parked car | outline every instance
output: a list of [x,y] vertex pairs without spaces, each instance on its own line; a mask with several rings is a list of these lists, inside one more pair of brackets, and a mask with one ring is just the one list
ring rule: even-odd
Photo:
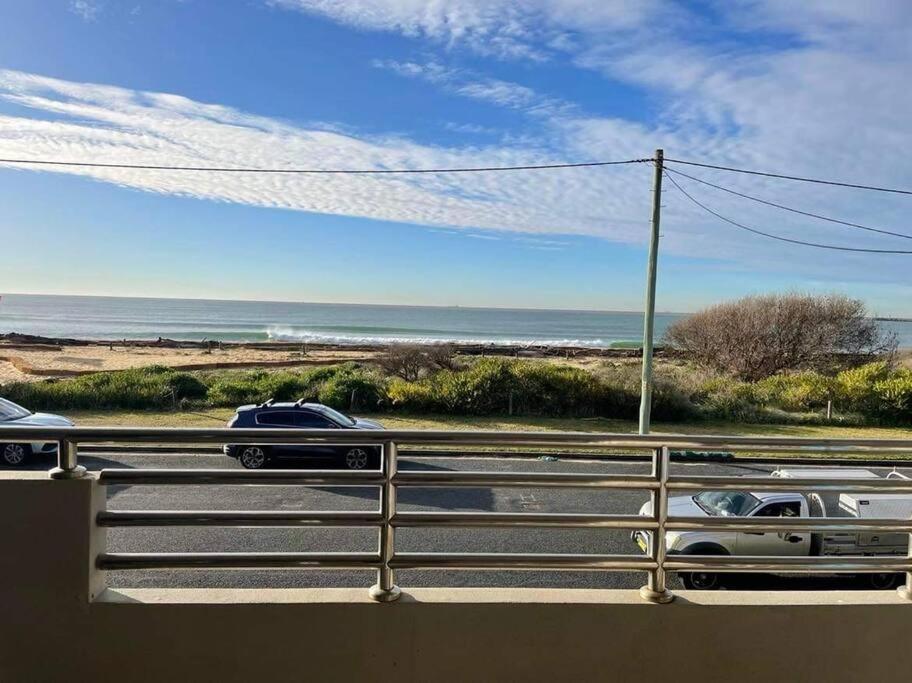
[[[762,492],[762,482],[753,477],[746,477],[745,490],[719,491],[704,491],[692,496],[675,496],[668,500],[669,516],[701,517],[800,518],[833,516],[860,519],[908,519],[912,514],[912,496],[905,494],[859,494],[839,493],[836,505],[827,506],[820,493]],[[668,554],[679,554],[782,557],[791,556],[906,556],[909,546],[909,534],[888,532],[871,533],[866,531],[813,533],[805,531],[767,532],[759,531],[706,531],[667,531],[666,546]],[[858,479],[880,479],[877,474],[861,468],[819,469],[801,468],[792,470],[780,469],[771,474],[775,478]],[[694,572],[679,575],[687,589],[714,589],[721,586],[720,573]],[[901,577],[892,573],[873,573],[866,575],[872,588],[892,588]],[[631,537],[641,550],[647,551],[651,532],[635,531]],[[646,502],[639,512],[647,517],[652,514],[652,503]]]
[[[0,426],[4,427],[13,426],[73,426],[73,422],[64,417],[58,415],[42,413],[33,413],[25,408],[0,397]],[[57,442],[35,442],[11,441],[4,439],[0,444],[0,464],[11,467],[22,466],[34,454],[48,454],[55,453],[57,449]]]
[[[278,461],[292,461],[316,463],[355,470],[379,468],[381,447],[368,445],[310,444],[249,445],[229,444],[224,447],[225,454],[238,460],[247,469],[259,469]],[[384,429],[379,423],[361,418],[350,417],[325,405],[301,401],[277,403],[270,400],[262,404],[240,406],[226,426],[230,428],[272,428],[372,430]]]

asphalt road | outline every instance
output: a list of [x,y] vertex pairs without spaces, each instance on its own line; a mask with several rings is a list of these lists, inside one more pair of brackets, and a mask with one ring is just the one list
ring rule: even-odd
[[[274,486],[140,486],[110,486],[107,507],[113,510],[361,510],[377,508],[377,488]],[[176,527],[168,528],[108,528],[109,552],[318,551],[374,551],[377,543],[376,529],[326,528],[264,528]],[[649,496],[645,491],[556,489],[466,488],[462,489],[401,489],[398,504],[401,510],[444,510],[518,512],[593,512],[634,515]],[[639,552],[626,531],[595,529],[506,529],[398,529],[397,550],[406,551],[605,553],[627,554]],[[368,587],[376,580],[374,571],[276,570],[131,570],[110,572],[109,585],[120,587]],[[409,570],[397,573],[399,586],[500,586],[610,588],[636,588],[644,584],[646,574],[601,572]],[[400,458],[400,469],[435,469],[497,471],[649,473],[649,464],[582,460],[549,461],[511,458]],[[93,471],[107,467],[150,468],[240,468],[235,460],[219,455],[178,454],[174,455],[116,453],[81,456],[80,462]],[[730,586],[757,589],[818,589],[867,587],[855,577],[781,577],[731,576]],[[672,464],[672,471],[716,475],[758,475],[773,469],[762,465]],[[31,468],[40,469],[52,463],[33,462]],[[671,588],[678,586],[677,577],[670,577]]]

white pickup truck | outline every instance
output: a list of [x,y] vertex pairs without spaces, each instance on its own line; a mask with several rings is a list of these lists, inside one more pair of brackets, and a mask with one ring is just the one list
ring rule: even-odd
[[[735,531],[673,531],[666,533],[667,553],[672,554],[774,556],[860,555],[905,555],[908,551],[909,533],[835,533]],[[669,516],[776,517],[828,517],[824,498],[817,493],[761,492],[753,490],[749,480],[756,477],[745,477],[745,491],[704,491],[691,496],[670,497],[668,504]],[[905,494],[852,494],[840,493],[837,506],[830,502],[830,516],[876,519],[907,519],[912,517],[912,496]],[[778,469],[771,475],[780,478],[805,478],[828,479],[839,478],[880,479],[876,474],[868,470],[853,468],[811,469]],[[719,573],[696,572],[679,575],[687,589],[715,589],[721,585]],[[872,587],[881,588],[893,587],[899,577],[894,574],[869,574]],[[632,534],[633,539],[644,553],[648,547],[648,532],[638,531]],[[652,503],[646,503],[640,510],[641,515],[652,515]]]

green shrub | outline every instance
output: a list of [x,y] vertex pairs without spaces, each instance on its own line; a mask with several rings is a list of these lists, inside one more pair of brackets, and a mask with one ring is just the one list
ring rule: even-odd
[[884,362],[875,362],[855,368],[845,370],[837,374],[835,380],[835,400],[840,409],[867,414],[880,414],[879,402],[874,392],[874,385],[890,378],[890,367]]
[[829,400],[833,398],[835,391],[834,379],[810,370],[805,372],[775,375],[754,383],[755,393],[755,398],[758,403],[793,411],[806,411],[824,408]]
[[906,422],[912,421],[912,370],[904,369],[887,378],[874,383],[873,390],[878,402],[878,412],[881,417],[891,420]]
[[[513,414],[560,417],[600,417],[635,420],[639,411],[641,374],[639,365],[603,365],[594,371],[567,365],[503,358],[481,358],[457,368],[439,370],[412,382],[351,363],[298,370],[212,371],[192,374],[158,366],[86,375],[68,379],[4,385],[2,395],[33,410],[102,409],[187,409],[200,404],[231,407],[268,400],[313,400],[341,410],[391,410],[458,415],[505,415],[512,404]],[[820,423],[827,400],[833,400],[841,422],[854,425],[872,421],[912,423],[912,370],[874,363],[829,376],[810,371],[777,375],[752,383],[686,366],[659,366],[654,379],[652,414],[656,421],[681,421],[706,418],[746,422]]]
[[317,398],[321,403],[340,410],[376,410],[384,403],[385,393],[385,384],[383,378],[376,374],[357,369],[349,371],[337,373],[327,379],[320,385]]
[[339,384],[342,378],[364,377],[355,382],[348,390],[349,397],[353,388],[361,383],[366,407],[376,407],[382,395],[382,382],[376,379],[363,379],[368,376],[354,363],[339,364],[298,371],[286,371],[272,372],[260,370],[226,373],[212,375],[207,398],[212,406],[233,406],[252,403],[259,403],[271,398],[277,401],[295,401],[301,399],[308,401],[322,400],[321,395],[328,396],[327,404],[348,409],[348,399],[344,403],[324,387],[332,383]]
[[171,408],[184,401],[202,400],[206,395],[207,388],[198,378],[188,373],[157,366],[85,375],[65,380],[49,380],[40,382],[7,384],[3,388],[4,396],[33,410],[120,408],[124,409]]
[[[598,414],[603,417],[622,419],[636,419],[639,413],[640,395],[642,380],[641,367],[637,365],[605,365],[600,368],[597,375],[603,386],[602,403]],[[685,381],[687,374],[676,369],[660,368],[654,374],[652,404],[652,419],[670,421],[687,419],[698,415],[698,408],[692,400],[690,388]]]

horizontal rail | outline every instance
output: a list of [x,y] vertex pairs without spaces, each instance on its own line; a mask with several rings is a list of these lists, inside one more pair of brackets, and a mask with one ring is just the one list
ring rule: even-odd
[[555,554],[500,553],[496,554],[472,553],[430,553],[404,552],[395,554],[389,565],[395,569],[430,569],[509,570],[530,569],[625,571],[646,571],[656,569],[657,563],[647,557],[636,555]]
[[378,471],[368,470],[357,471],[335,470],[269,470],[261,471],[210,469],[102,469],[98,476],[100,483],[107,485],[229,485],[250,484],[273,485],[328,486],[380,486],[383,482],[382,476]]
[[150,527],[195,526],[261,527],[378,527],[383,523],[379,512],[337,511],[162,511],[131,511],[102,511],[96,517],[96,523],[103,527]]
[[575,445],[586,444],[593,447],[651,449],[666,447],[673,449],[732,450],[771,450],[794,449],[818,452],[831,452],[859,450],[912,451],[912,439],[825,439],[802,437],[723,436],[666,434],[660,435],[637,435],[612,433],[410,430],[280,429],[81,427],[20,427],[0,426],[0,440],[51,441],[63,440],[98,443],[132,442],[137,443],[247,443],[270,444],[309,442],[327,444],[377,444],[393,441],[401,445],[436,444],[535,446]]
[[669,517],[665,525],[667,531],[721,531],[792,532],[803,531],[841,533],[878,533],[883,532],[912,533],[912,520],[896,519],[873,519],[818,517],[820,518],[794,518],[776,517],[772,518],[754,517],[743,518],[735,517]]
[[625,475],[573,473],[489,472],[441,471],[425,471],[405,470],[397,473],[392,481],[398,486],[425,487],[556,487],[634,489],[653,490],[658,488],[659,484],[655,479],[647,475]]
[[663,565],[670,571],[693,572],[768,572],[791,573],[879,573],[912,571],[912,558],[901,556],[888,557],[880,556],[843,556],[797,557],[723,556],[684,555],[670,554]]
[[96,567],[105,570],[207,568],[219,569],[284,568],[375,569],[381,565],[380,556],[375,553],[262,552],[256,553],[231,552],[227,553],[107,553],[97,556]]
[[[666,587],[666,572],[907,573],[907,592],[912,593],[912,558],[893,555],[869,556],[836,555],[791,557],[665,555],[666,543],[648,543],[648,554],[396,552],[396,528],[560,528],[623,529],[650,532],[650,539],[681,531],[810,532],[838,534],[881,533],[912,534],[912,519],[668,517],[669,491],[738,490],[742,491],[912,493],[912,481],[900,479],[816,479],[811,472],[801,478],[668,475],[669,449],[684,451],[831,454],[878,452],[912,455],[912,439],[833,439],[683,435],[641,435],[571,432],[243,429],[161,429],[0,426],[0,440],[59,443],[58,467],[49,474],[58,480],[86,476],[77,461],[79,444],[141,444],[219,446],[223,444],[366,445],[384,450],[382,469],[359,471],[332,470],[146,469],[104,469],[97,475],[101,485],[241,485],[378,487],[379,511],[196,510],[120,510],[99,512],[95,521],[101,527],[367,527],[380,530],[377,552],[249,552],[101,553],[95,560],[100,569],[377,569],[377,583],[370,592],[376,600],[395,600],[401,590],[393,583],[397,569],[639,571],[650,575],[640,595],[659,603],[672,599]],[[653,505],[648,515],[555,512],[399,511],[396,506],[399,488],[563,488],[648,491]],[[454,456],[491,455],[526,457],[536,448],[591,450],[598,457],[631,451],[650,451],[651,475],[572,472],[488,472],[400,470],[396,467],[404,446],[447,448]],[[835,537],[831,549],[860,552],[858,539]],[[466,446],[485,446],[486,451],[461,450]]]
[[[439,447],[399,450],[399,458],[463,458],[468,457],[491,458],[538,458],[543,455],[554,455],[563,460],[575,459],[630,463],[651,461],[652,455],[645,453],[622,453],[591,449],[586,451],[557,449],[552,447],[547,450],[474,451],[468,452],[461,449],[450,449]],[[175,444],[165,445],[148,444],[144,445],[115,444],[97,445],[79,443],[79,454],[88,456],[108,454],[127,455],[185,456],[189,455],[222,456],[222,447],[217,445],[200,446]],[[893,467],[904,464],[901,451],[893,451],[894,456],[886,458],[860,457],[825,459],[826,467]],[[686,451],[675,451],[670,454],[670,462],[705,463],[734,463],[727,453],[691,454]],[[789,465],[821,465],[829,452],[823,452],[817,455],[811,452],[804,456],[793,456],[788,458]],[[737,464],[781,464],[781,459],[761,456],[742,455],[737,458]],[[578,449],[580,444],[573,444]]]
[[783,479],[771,477],[694,476],[679,476],[670,476],[666,487],[671,490],[698,491],[723,491],[727,490],[748,491],[791,492],[819,491],[830,492],[903,493],[912,494],[912,480],[892,479],[833,479],[805,478]]
[[582,528],[601,528],[651,530],[657,529],[657,524],[652,518],[635,515],[625,515],[561,513],[437,512],[397,512],[392,521],[393,527],[464,527],[468,528],[495,527],[533,527]]

